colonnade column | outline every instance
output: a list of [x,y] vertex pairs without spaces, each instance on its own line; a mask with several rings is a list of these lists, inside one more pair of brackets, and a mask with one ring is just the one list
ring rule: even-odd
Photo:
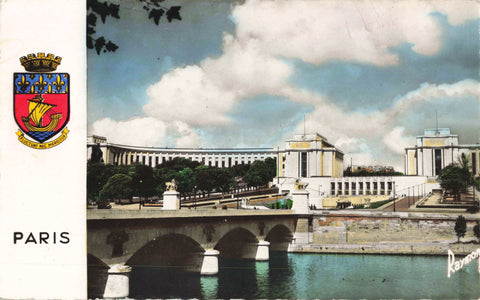
[[265,261],[269,260],[269,248],[270,242],[263,240],[262,240],[258,242],[257,247],[257,251],[256,255],[255,260],[260,261]]
[[129,296],[129,277],[131,270],[131,266],[121,265],[112,265],[108,271],[108,276],[103,296],[105,298],[124,298]]
[[200,273],[202,275],[214,275],[218,274],[218,269],[219,271],[218,264],[218,259],[219,251],[217,250],[211,249],[207,249],[204,253],[204,257]]

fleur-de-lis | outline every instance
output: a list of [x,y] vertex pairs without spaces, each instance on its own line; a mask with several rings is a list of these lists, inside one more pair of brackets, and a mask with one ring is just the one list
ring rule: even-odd
[[65,84],[65,82],[61,80],[61,79],[60,75],[57,75],[56,80],[51,84],[55,85],[56,91],[59,92],[63,89],[62,88]]
[[35,85],[38,89],[38,92],[42,93],[45,88],[48,84],[49,83],[45,82],[42,75],[41,76],[40,74],[39,79],[36,83],[35,81]]
[[30,93],[34,93],[35,91],[35,86],[32,84],[30,89]]
[[31,83],[32,82],[27,81],[25,75],[22,75],[21,80],[17,82],[18,85],[21,91],[24,92],[27,90]]

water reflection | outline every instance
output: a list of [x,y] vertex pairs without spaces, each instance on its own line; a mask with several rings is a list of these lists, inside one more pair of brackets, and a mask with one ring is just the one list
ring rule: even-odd
[[207,299],[213,299],[217,298],[218,282],[218,277],[216,276],[201,276],[200,282],[201,286],[202,298]]
[[135,299],[158,298],[201,298],[202,293],[201,276],[197,273],[186,272],[182,270],[178,270],[173,267],[165,268],[167,267],[162,268],[150,266],[141,267],[133,267],[130,276],[130,297]]
[[476,262],[469,265],[448,279],[446,275],[446,257],[376,256],[313,254],[291,254],[270,252],[270,261],[264,262],[223,258],[219,257],[219,273],[215,276],[202,276],[198,274],[185,272],[174,268],[134,267],[130,277],[130,297],[135,299],[156,298],[198,298],[202,299],[227,298],[280,298],[287,299],[344,298],[348,299],[369,298],[422,298],[435,299],[480,298],[480,287]]

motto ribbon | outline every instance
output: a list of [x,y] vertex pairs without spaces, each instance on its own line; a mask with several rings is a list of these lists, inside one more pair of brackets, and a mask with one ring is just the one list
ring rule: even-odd
[[36,149],[47,149],[58,145],[64,141],[67,137],[67,135],[69,131],[66,127],[62,132],[61,136],[54,140],[50,142],[46,143],[37,143],[29,140],[25,138],[24,134],[19,130],[17,132],[18,140],[23,144],[29,147]]

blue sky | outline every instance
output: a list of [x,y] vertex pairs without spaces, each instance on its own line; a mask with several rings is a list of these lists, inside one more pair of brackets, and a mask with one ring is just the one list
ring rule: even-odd
[[149,146],[195,147],[283,147],[285,139],[304,130],[304,116],[306,131],[321,133],[346,154],[345,162],[352,158],[354,164],[374,164],[393,165],[402,172],[404,146],[413,146],[416,136],[423,133],[423,128],[435,127],[435,111],[438,111],[439,127],[451,127],[453,133],[459,134],[461,143],[478,143],[480,131],[479,74],[479,10],[474,1],[256,1],[237,2],[217,1],[168,1],[166,5],[181,5],[182,20],[155,26],[135,0],[120,2],[120,20],[110,19],[96,28],[97,32],[114,41],[120,47],[116,52],[98,55],[91,49],[88,54],[88,115],[89,133],[107,136],[110,142]]

